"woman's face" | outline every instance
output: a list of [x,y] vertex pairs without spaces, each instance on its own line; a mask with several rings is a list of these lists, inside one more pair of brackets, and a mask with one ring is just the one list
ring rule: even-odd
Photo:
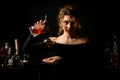
[[61,19],[61,26],[64,31],[69,32],[73,31],[80,26],[80,25],[79,21],[75,19],[75,18],[68,15],[66,15],[62,18],[64,19]]

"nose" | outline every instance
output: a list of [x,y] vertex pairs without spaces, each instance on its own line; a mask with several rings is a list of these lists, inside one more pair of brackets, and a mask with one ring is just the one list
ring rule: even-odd
[[71,26],[72,25],[70,21],[67,25],[68,30]]

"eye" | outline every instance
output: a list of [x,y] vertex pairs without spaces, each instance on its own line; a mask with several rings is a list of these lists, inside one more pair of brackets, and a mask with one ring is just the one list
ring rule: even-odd
[[72,25],[74,25],[76,23],[72,21],[63,21],[66,25],[70,23]]
[[69,24],[69,21],[64,21],[65,24]]

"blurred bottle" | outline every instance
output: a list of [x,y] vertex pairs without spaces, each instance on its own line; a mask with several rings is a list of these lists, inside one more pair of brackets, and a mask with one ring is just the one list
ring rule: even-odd
[[105,47],[104,60],[104,64],[106,69],[110,69],[111,67],[111,58],[112,52],[111,51],[110,44],[108,43],[106,43]]
[[19,68],[20,66],[20,57],[21,59],[19,52],[19,43],[18,39],[14,39],[15,45],[15,52],[13,56],[13,67],[15,68]]
[[8,60],[7,57],[9,49],[9,43],[7,42],[5,42],[4,47],[4,54],[5,54],[3,62],[2,67],[6,67],[7,65]]
[[[2,67],[7,67],[8,66],[8,64],[11,64],[12,65],[12,62],[11,63],[9,59],[11,59],[12,56],[12,50],[8,42],[6,42],[4,43],[3,52],[4,53],[4,57],[2,58],[2,62],[1,65]],[[11,61],[12,61],[12,60]]]
[[13,58],[12,51],[11,47],[9,47],[7,57],[7,67],[12,68],[13,66]]
[[6,41],[4,46],[5,54],[8,54],[9,47],[9,43],[7,42]]
[[21,67],[24,68],[27,66],[28,66],[29,60],[29,55],[25,54],[23,54],[21,59],[20,62]]
[[114,68],[119,68],[119,56],[118,49],[117,36],[115,34],[114,39],[112,49],[112,56],[111,61],[113,69]]

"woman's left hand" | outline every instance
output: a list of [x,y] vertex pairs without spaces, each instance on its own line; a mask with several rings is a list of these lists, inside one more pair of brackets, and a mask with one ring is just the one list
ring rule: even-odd
[[61,59],[61,57],[59,56],[54,56],[52,57],[46,58],[42,60],[44,62],[50,64],[57,64]]

